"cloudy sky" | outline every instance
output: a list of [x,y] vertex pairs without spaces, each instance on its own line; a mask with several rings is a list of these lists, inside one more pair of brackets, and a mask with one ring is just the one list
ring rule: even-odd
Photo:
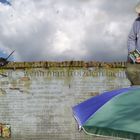
[[135,6],[139,0],[116,0],[118,1],[110,0],[11,0],[12,6],[0,3],[0,56],[7,56],[12,50],[16,50],[13,56],[13,61],[30,61],[51,60],[55,61],[72,60],[81,60],[112,61],[125,61],[127,56],[127,37],[133,22],[137,15],[134,10]]

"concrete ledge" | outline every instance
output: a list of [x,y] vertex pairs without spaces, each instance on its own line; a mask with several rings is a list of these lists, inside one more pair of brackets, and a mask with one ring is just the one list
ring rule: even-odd
[[126,74],[132,85],[140,85],[140,64],[135,64],[127,63]]

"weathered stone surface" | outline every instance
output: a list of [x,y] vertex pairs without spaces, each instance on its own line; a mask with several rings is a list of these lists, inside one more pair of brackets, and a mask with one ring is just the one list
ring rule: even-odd
[[94,140],[111,140],[111,138],[104,138],[86,135],[83,131],[79,133],[78,129],[77,124],[72,114],[72,107],[77,104],[91,97],[106,91],[119,88],[126,87],[130,86],[130,82],[127,78],[125,74],[125,69],[121,68],[96,68],[94,67],[89,69],[85,68],[51,68],[47,69],[43,68],[28,69],[12,70],[0,70],[1,75],[0,76],[0,88],[3,93],[0,97],[0,123],[7,123],[11,125],[12,135],[11,140]]
[[128,63],[127,65],[126,74],[128,78],[131,82],[132,85],[140,85],[140,64],[134,64]]

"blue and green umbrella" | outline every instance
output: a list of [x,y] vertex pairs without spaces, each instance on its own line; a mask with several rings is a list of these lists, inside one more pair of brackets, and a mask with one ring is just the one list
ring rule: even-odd
[[115,90],[108,92],[106,92],[100,95],[94,97],[88,100],[83,102],[80,104],[73,107],[73,112],[74,116],[78,123],[80,129],[82,129],[88,134],[92,135],[107,136],[123,138],[136,140],[140,140],[140,87],[135,86],[137,87],[131,87]]

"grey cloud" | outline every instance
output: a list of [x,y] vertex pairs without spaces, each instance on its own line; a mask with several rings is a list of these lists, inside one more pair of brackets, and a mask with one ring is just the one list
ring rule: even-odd
[[19,1],[17,0],[13,0],[12,7],[0,5],[0,9],[2,9],[0,16],[1,21],[0,26],[0,50],[4,51],[8,53],[12,50],[16,50],[14,57],[16,61],[29,61],[52,60],[58,61],[63,60],[72,60],[70,59],[79,60],[90,60],[109,61],[113,61],[126,60],[127,54],[127,48],[126,44],[127,40],[127,36],[131,27],[132,23],[137,16],[134,11],[134,7],[138,1],[136,0],[120,0],[116,1],[112,0],[101,0],[103,1],[95,0],[77,0],[79,1],[71,0],[42,0],[38,1],[34,0],[23,0]]

